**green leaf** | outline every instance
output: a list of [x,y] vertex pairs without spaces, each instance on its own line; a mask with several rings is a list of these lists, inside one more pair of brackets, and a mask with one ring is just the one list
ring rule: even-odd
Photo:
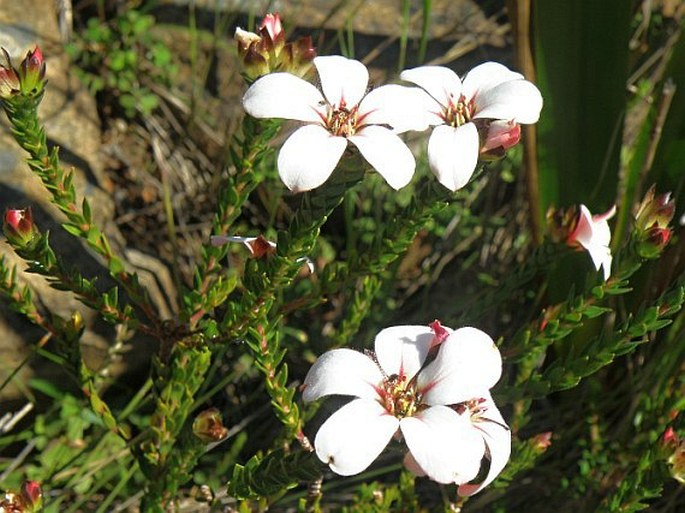
[[625,107],[625,85],[628,75],[628,43],[630,35],[631,2],[583,0],[557,2],[542,0],[536,0],[533,6],[537,73],[537,82],[545,102],[538,127],[539,144],[540,188],[543,216],[550,204],[559,206],[580,203],[588,204],[592,208],[607,208],[615,199],[620,144],[621,122]]

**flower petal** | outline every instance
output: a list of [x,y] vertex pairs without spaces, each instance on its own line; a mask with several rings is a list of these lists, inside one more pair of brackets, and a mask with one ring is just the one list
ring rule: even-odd
[[538,121],[543,102],[541,94],[535,85],[525,80],[512,80],[485,91],[479,91],[474,98],[475,104],[475,114],[472,118],[487,118],[507,120],[512,120],[517,123],[527,124],[534,123]]
[[410,451],[417,464],[431,479],[440,483],[451,483],[464,484],[475,478],[478,474],[485,451],[483,436],[472,425],[468,415],[461,415],[446,406],[435,406],[425,410],[415,417],[405,417],[400,422],[400,428]]
[[322,106],[324,98],[316,87],[300,78],[288,73],[273,73],[264,76],[252,84],[243,97],[243,106],[250,115],[257,118],[282,118],[317,123],[321,123],[322,119],[319,113],[325,116],[325,111]]
[[281,149],[278,158],[278,168],[281,179],[288,188],[295,192],[307,191],[317,187],[324,183],[331,175],[339,161],[347,146],[345,138],[333,136],[325,129],[318,125],[307,125],[298,129],[286,140]]
[[357,105],[361,100],[366,92],[369,76],[366,66],[359,61],[335,55],[314,58],[314,63],[318,72],[324,96],[332,106],[340,107],[342,102],[349,108]]
[[400,421],[393,416],[388,414],[378,402],[362,399],[356,399],[344,406],[328,418],[318,431],[314,443],[317,455],[321,461],[329,465],[332,470],[341,475],[353,475],[363,471],[378,457],[397,430]]
[[483,93],[502,83],[514,80],[520,80],[524,78],[522,74],[512,71],[501,63],[491,62],[486,62],[477,66],[468,72],[463,81],[463,88],[462,93],[468,100],[480,93]]
[[615,214],[615,206],[604,214],[593,216],[585,205],[580,205],[580,212],[577,225],[573,233],[571,234],[570,239],[575,240],[587,250],[597,270],[602,266],[604,274],[604,279],[607,280],[611,273],[612,256],[610,248],[611,232],[607,220]]
[[458,492],[460,496],[473,495],[492,482],[501,472],[508,462],[511,452],[511,432],[507,427],[505,422],[489,394],[485,397],[486,401],[480,405],[486,408],[486,410],[479,420],[474,423],[474,426],[482,433],[487,447],[487,454],[490,461],[490,467],[487,475],[483,482],[479,484],[466,484],[459,487]]
[[377,364],[370,358],[364,354],[350,349],[343,348],[329,351],[320,356],[306,375],[304,382],[303,401],[308,402],[313,401],[321,397],[334,394],[355,396],[375,400],[378,396],[375,388],[383,381],[383,376]]
[[390,84],[376,88],[366,95],[360,104],[359,111],[363,126],[376,124],[387,125],[396,133],[402,133],[410,130],[419,131],[426,130],[430,125],[442,124],[441,109],[439,104],[420,88]]
[[400,138],[389,129],[374,125],[365,127],[355,135],[348,138],[359,150],[364,157],[371,165],[386,181],[391,187],[397,190],[408,184],[413,176],[415,168],[415,161],[412,153]]
[[434,332],[427,326],[404,325],[386,328],[377,334],[375,341],[375,352],[378,363],[387,376],[395,375],[406,376],[410,379],[417,373],[425,361],[428,351],[435,336]]
[[452,191],[455,191],[465,186],[475,171],[479,153],[479,139],[476,127],[473,123],[467,123],[457,128],[445,125],[435,127],[429,139],[428,148],[428,156],[430,168],[440,183]]
[[423,89],[442,106],[455,105],[459,101],[462,90],[462,84],[457,74],[449,68],[438,66],[423,66],[412,69],[404,70],[400,75],[400,79],[411,82],[419,86]]
[[454,330],[442,344],[436,358],[419,374],[417,383],[423,394],[423,402],[432,405],[450,405],[481,397],[500,379],[502,368],[501,356],[492,339],[483,331],[470,327]]

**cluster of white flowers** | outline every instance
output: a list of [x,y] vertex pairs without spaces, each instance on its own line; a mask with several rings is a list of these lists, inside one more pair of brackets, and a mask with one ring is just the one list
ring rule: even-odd
[[291,73],[271,73],[256,81],[244,95],[243,104],[246,111],[256,118],[283,118],[305,123],[286,140],[278,156],[278,172],[286,186],[296,192],[310,190],[323,184],[332,173],[350,141],[378,173],[397,190],[409,183],[415,171],[415,161],[411,151],[397,135],[411,130],[422,131],[434,126],[428,145],[429,167],[442,184],[453,191],[463,187],[473,175],[480,153],[509,147],[518,142],[520,131],[519,123],[535,123],[538,119],[542,104],[541,94],[535,86],[501,64],[488,62],[474,68],[463,81],[451,69],[437,66],[425,66],[404,71],[400,77],[419,86],[384,85],[367,92],[369,77],[368,70],[361,62],[340,56],[323,56],[314,59],[322,90]]
[[[427,147],[429,167],[440,183],[453,192],[468,184],[480,159],[501,155],[520,140],[520,124],[536,123],[543,104],[540,91],[520,74],[492,61],[476,66],[462,80],[449,67],[423,66],[403,71],[399,77],[413,86],[391,84],[368,90],[369,72],[361,62],[339,56],[324,56],[313,60],[319,79],[320,89],[294,74],[281,72],[267,74],[252,84],[243,97],[244,108],[252,117],[289,119],[304,123],[287,138],[278,155],[278,172],[287,188],[298,193],[319,187],[331,176],[350,142],[391,187],[398,190],[411,182],[416,166],[414,156],[399,135],[408,131],[425,131],[432,127]],[[501,355],[490,337],[476,328],[444,329],[437,321],[429,326],[397,326],[384,329],[375,338],[375,352],[369,355],[349,349],[336,349],[323,354],[310,369],[302,388],[305,403],[330,395],[352,396],[352,400],[329,417],[318,430],[314,444],[318,457],[340,475],[351,475],[364,471],[394,438],[407,446],[404,464],[409,470],[442,483],[457,483],[460,495],[472,495],[491,482],[505,467],[511,453],[511,433],[489,392],[503,373]],[[606,221],[614,212],[593,217],[584,205],[566,243],[587,249],[598,270],[602,265],[606,280],[611,272],[610,231]],[[246,243],[252,252],[253,240],[228,236],[226,240]],[[477,480],[486,459],[484,477]]]
[[[480,330],[469,327],[452,331],[436,322],[429,326],[396,326],[384,329],[375,338],[375,353],[371,356],[349,349],[336,349],[323,354],[312,367],[305,379],[303,397],[306,403],[329,395],[354,396],[352,400],[329,417],[317,432],[314,445],[319,458],[338,474],[351,475],[365,470],[383,450],[392,438],[403,439],[408,449],[404,461],[406,467],[418,475],[425,475],[440,483],[457,483],[460,495],[472,495],[488,484],[501,472],[509,458],[511,449],[511,433],[492,399],[490,389],[500,379],[502,368],[500,353],[490,337]],[[479,474],[484,457],[489,460],[489,469],[483,481],[475,484],[470,483]]]
[[[294,74],[282,72],[268,74],[257,80],[243,96],[243,106],[250,115],[259,118],[282,118],[304,123],[284,143],[278,156],[278,171],[283,182],[291,191],[300,192],[317,188],[330,177],[350,142],[391,187],[398,190],[411,182],[416,166],[413,154],[398,135],[410,131],[423,131],[433,127],[428,143],[429,167],[440,183],[454,192],[469,183],[481,156],[500,156],[520,139],[520,124],[531,124],[538,121],[543,102],[540,90],[521,75],[498,63],[487,62],[475,67],[462,79],[451,69],[439,66],[423,66],[403,71],[399,78],[416,86],[384,85],[368,92],[369,72],[361,62],[340,56],[321,56],[313,60],[322,90]],[[610,276],[611,258],[609,247],[610,233],[606,220],[610,215],[592,216],[583,205],[578,229],[568,243],[587,249],[597,269],[603,267],[605,279]]]

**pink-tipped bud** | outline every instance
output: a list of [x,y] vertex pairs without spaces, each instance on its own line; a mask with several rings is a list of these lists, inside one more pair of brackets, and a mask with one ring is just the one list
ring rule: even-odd
[[21,489],[21,496],[26,512],[39,512],[42,506],[42,490],[40,484],[36,481],[29,481],[31,480],[23,482]]
[[536,452],[541,454],[547,450],[551,446],[553,433],[551,431],[547,432],[544,432],[534,436],[532,440],[533,448]]
[[284,37],[285,35],[282,25],[280,17],[278,13],[268,13],[264,17],[260,26],[260,30],[266,30],[272,41],[276,41],[277,37]]
[[673,446],[674,448],[679,442],[679,438],[672,426],[669,426],[666,430],[662,436],[662,445],[665,447]]
[[650,259],[657,258],[668,244],[671,238],[672,231],[669,225],[673,218],[675,211],[675,203],[671,198],[670,193],[655,195],[655,186],[652,186],[645,195],[636,213],[634,229],[632,235],[638,255],[643,258]]
[[645,230],[655,225],[662,227],[667,227],[672,220],[675,212],[675,203],[671,196],[671,192],[655,195],[655,187],[653,184],[645,195],[638,209],[635,219],[635,225],[637,229]]
[[28,94],[42,91],[45,84],[45,79],[46,67],[42,53],[37,45],[33,51],[29,51],[24,59],[21,63],[19,73],[22,93]]
[[219,442],[226,438],[228,434],[227,428],[223,426],[221,415],[218,409],[214,408],[210,408],[200,413],[195,419],[192,426],[193,433],[206,444]]
[[251,82],[263,75],[273,72],[288,72],[302,77],[310,68],[316,53],[313,47],[311,37],[307,36],[290,43],[286,43],[286,35],[279,15],[269,13],[263,19],[256,34],[237,27],[234,38],[238,45],[238,51],[243,63],[243,73],[246,79]]
[[503,157],[506,150],[519,143],[521,135],[521,127],[513,121],[498,120],[491,123],[488,128],[484,143],[481,148],[481,157],[490,158],[494,159]]
[[24,247],[30,243],[39,233],[33,221],[31,209],[27,208],[25,209],[8,209],[5,213],[3,228],[4,233],[10,243],[15,246],[20,247]]

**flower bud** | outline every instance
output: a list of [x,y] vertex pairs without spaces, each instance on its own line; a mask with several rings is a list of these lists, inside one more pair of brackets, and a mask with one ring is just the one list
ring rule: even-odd
[[262,21],[260,28],[266,30],[272,40],[275,41],[277,38],[285,35],[280,18],[280,15],[277,13],[267,13]]
[[31,480],[23,482],[21,489],[21,496],[25,509],[24,511],[33,513],[40,511],[42,504],[42,491],[40,485],[37,481],[32,481]]
[[680,442],[667,460],[672,477],[681,483],[685,485],[685,442]]
[[244,74],[248,81],[252,81],[266,74],[277,71],[289,72],[302,77],[309,69],[316,54],[309,36],[301,38],[294,42],[286,43],[286,36],[279,15],[269,13],[264,18],[256,33],[237,28],[234,37],[238,45],[238,52],[243,62]]
[[662,436],[662,446],[666,448],[670,447],[673,448],[677,446],[679,442],[679,437],[671,425],[666,430]]
[[200,413],[195,419],[192,426],[193,433],[203,442],[208,444],[222,441],[228,434],[227,428],[223,425],[221,416],[219,410],[215,408],[210,408]]
[[645,230],[655,225],[663,228],[668,226],[673,218],[675,211],[675,202],[671,198],[671,192],[655,195],[655,187],[653,184],[645,195],[638,209],[635,219],[635,223],[636,229]]
[[29,51],[20,65],[19,75],[21,84],[21,93],[28,94],[36,92],[41,92],[45,84],[45,78],[46,66],[40,49],[37,45],[33,51]]
[[5,216],[3,226],[3,231],[9,242],[15,247],[23,248],[30,244],[40,234],[33,221],[31,209],[27,208],[25,209],[9,209],[5,212]]
[[480,150],[482,159],[491,160],[502,158],[506,150],[516,145],[520,141],[521,133],[521,127],[513,121],[496,120],[489,124],[485,138]]
[[534,436],[533,439],[533,448],[536,452],[540,454],[545,452],[551,445],[552,441],[551,441],[553,433],[551,431],[547,432],[544,432]]
[[635,224],[632,236],[635,243],[636,251],[640,257],[647,259],[657,258],[669,242],[672,234],[671,228],[668,226],[675,214],[675,204],[668,193],[655,195],[655,189],[653,185],[645,195],[638,209],[635,219]]

